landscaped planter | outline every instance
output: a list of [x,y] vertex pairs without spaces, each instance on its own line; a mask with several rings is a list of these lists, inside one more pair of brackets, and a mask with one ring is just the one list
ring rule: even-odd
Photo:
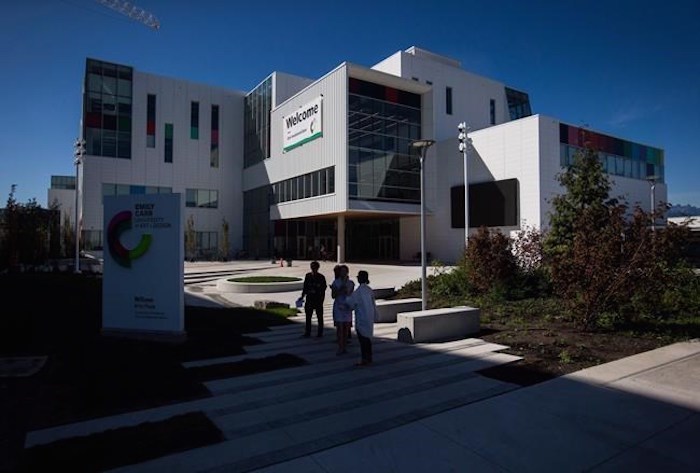
[[300,291],[303,287],[303,280],[300,278],[283,278],[292,280],[285,281],[255,282],[255,278],[226,278],[217,281],[217,289],[221,292],[244,293],[264,293],[283,292]]

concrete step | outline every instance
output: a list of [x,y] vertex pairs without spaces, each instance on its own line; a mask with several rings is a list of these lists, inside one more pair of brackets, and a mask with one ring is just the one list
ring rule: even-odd
[[[416,420],[513,390],[516,386],[479,376],[471,376],[449,384],[405,395],[398,399],[385,399],[367,404],[361,402],[355,408],[336,410],[332,413],[310,419],[302,419],[289,425],[275,426],[267,430],[247,435],[242,435],[218,444],[162,457],[151,461],[114,470],[120,472],[195,472],[199,471],[226,472],[244,472],[307,455],[403,425]],[[373,368],[357,369],[369,372]]]
[[[392,378],[405,373],[416,372],[460,361],[461,358],[473,357],[497,351],[499,346],[484,343],[455,347],[451,350],[433,351],[414,349],[402,350],[375,357],[375,365],[361,373],[356,373],[353,365],[356,359],[352,358],[345,358],[319,366],[311,365],[268,373],[262,373],[254,378],[232,378],[205,383],[206,387],[215,395],[236,393],[241,401],[268,402],[264,400],[280,400],[279,396],[304,395],[317,389],[328,390],[337,390],[343,386],[383,377]],[[270,386],[271,391],[259,391],[258,387],[266,390]]]

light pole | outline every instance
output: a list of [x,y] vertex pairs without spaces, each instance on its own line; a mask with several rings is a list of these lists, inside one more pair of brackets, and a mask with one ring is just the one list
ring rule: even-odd
[[422,310],[426,310],[427,304],[427,290],[426,267],[425,234],[425,181],[424,162],[427,149],[436,142],[433,140],[417,140],[410,143],[411,148],[418,150],[420,163],[420,183],[421,205],[420,223],[421,255],[421,288]]
[[469,138],[467,134],[469,130],[465,122],[461,122],[458,126],[459,151],[463,153],[464,165],[464,210],[465,232],[465,251],[468,245],[469,235],[469,205],[468,182],[468,150],[471,143],[471,138]]
[[79,215],[79,171],[85,152],[85,140],[81,139],[77,139],[74,145],[75,149],[74,154],[74,163],[76,167],[75,188],[75,260],[74,273],[80,273],[80,238]]
[[655,217],[656,219],[655,213],[656,209],[655,192],[655,187],[658,176],[654,175],[646,177],[651,186],[650,191],[651,189],[651,203],[650,208],[651,222],[651,226],[652,232],[655,232]]

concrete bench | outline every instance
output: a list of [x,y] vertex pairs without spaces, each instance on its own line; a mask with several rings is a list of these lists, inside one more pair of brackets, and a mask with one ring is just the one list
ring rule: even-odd
[[422,299],[418,298],[405,298],[407,299],[384,300],[377,300],[376,303],[378,315],[378,319],[377,322],[382,323],[393,322],[397,322],[397,314],[401,312],[420,311],[422,306]]
[[411,312],[402,312],[397,314],[398,332],[398,340],[404,342],[415,343],[465,338],[469,336],[480,332],[480,309],[466,306],[453,307],[415,311]]
[[379,287],[377,288],[373,288],[373,293],[376,300],[383,299],[394,296],[396,292],[395,287]]

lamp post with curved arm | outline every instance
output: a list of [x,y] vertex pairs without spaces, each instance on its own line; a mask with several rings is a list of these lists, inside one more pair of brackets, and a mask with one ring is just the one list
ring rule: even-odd
[[421,255],[421,288],[422,310],[426,310],[427,306],[427,290],[426,267],[425,232],[425,179],[424,162],[427,149],[436,142],[428,139],[426,140],[416,140],[410,143],[410,147],[418,151],[420,163],[420,184],[421,202],[420,225]]

